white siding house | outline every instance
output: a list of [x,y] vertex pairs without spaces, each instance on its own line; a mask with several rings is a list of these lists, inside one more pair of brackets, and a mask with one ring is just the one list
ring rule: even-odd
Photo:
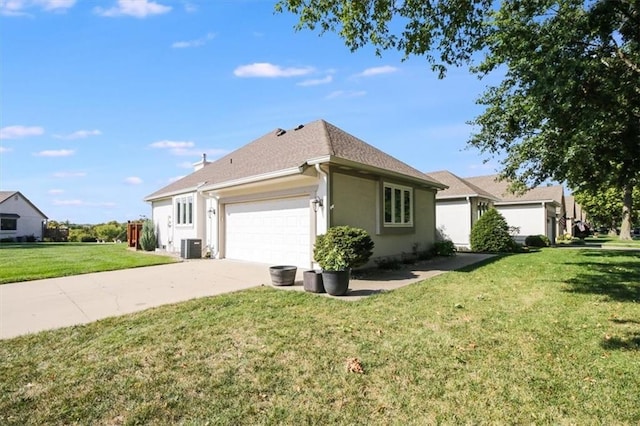
[[374,257],[397,255],[409,251],[415,242],[428,246],[435,242],[435,193],[444,186],[411,167],[323,120],[318,120],[289,130],[277,129],[209,164],[205,157],[197,164],[193,173],[145,197],[152,207],[152,217],[158,233],[160,248],[179,253],[183,239],[201,239],[203,250],[213,257],[273,264],[290,264],[308,268],[313,265],[313,246],[316,236],[325,233],[330,226],[349,225],[367,229],[375,243]]
[[22,194],[18,191],[0,191],[0,239],[11,239],[15,241],[26,241],[27,238],[32,237],[39,241],[43,240],[43,231],[47,216],[41,211]]

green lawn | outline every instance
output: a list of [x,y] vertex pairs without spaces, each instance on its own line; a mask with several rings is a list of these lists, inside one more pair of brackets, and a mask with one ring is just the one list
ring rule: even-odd
[[0,284],[15,282],[80,274],[170,263],[176,261],[171,257],[132,251],[128,250],[126,244],[67,243],[32,243],[11,244],[1,243],[0,248],[0,260],[2,264],[0,268]]
[[[399,425],[448,424],[640,424],[640,252],[548,249],[542,251],[503,257],[470,271],[449,273],[418,284],[356,302],[265,287],[158,308],[120,318],[3,341],[0,347],[0,424],[391,424]],[[346,371],[347,359],[358,358],[364,373]]]
[[605,235],[587,238],[584,240],[588,243],[597,244],[604,246],[611,246],[634,247],[640,249],[640,239],[636,238],[632,240],[621,240],[617,237]]

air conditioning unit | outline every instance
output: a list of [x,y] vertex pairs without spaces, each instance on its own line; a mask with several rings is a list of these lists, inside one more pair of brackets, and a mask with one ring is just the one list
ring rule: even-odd
[[181,239],[181,249],[180,254],[183,259],[198,259],[202,257],[202,239]]

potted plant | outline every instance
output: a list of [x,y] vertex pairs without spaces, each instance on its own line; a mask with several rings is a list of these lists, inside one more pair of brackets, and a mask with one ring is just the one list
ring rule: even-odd
[[314,259],[322,269],[322,276],[324,287],[327,293],[337,296],[347,294],[351,268],[359,267],[367,263],[373,252],[374,244],[366,230],[347,226],[337,226],[329,229],[326,234],[318,236],[314,248]]

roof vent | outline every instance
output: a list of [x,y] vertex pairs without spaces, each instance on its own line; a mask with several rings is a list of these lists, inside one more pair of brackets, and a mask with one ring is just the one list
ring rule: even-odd
[[301,124],[298,125],[298,126],[294,128],[294,131],[296,131],[301,129],[305,126]]
[[276,131],[276,136],[278,136],[278,137],[283,135],[287,132],[285,130],[278,128]]

